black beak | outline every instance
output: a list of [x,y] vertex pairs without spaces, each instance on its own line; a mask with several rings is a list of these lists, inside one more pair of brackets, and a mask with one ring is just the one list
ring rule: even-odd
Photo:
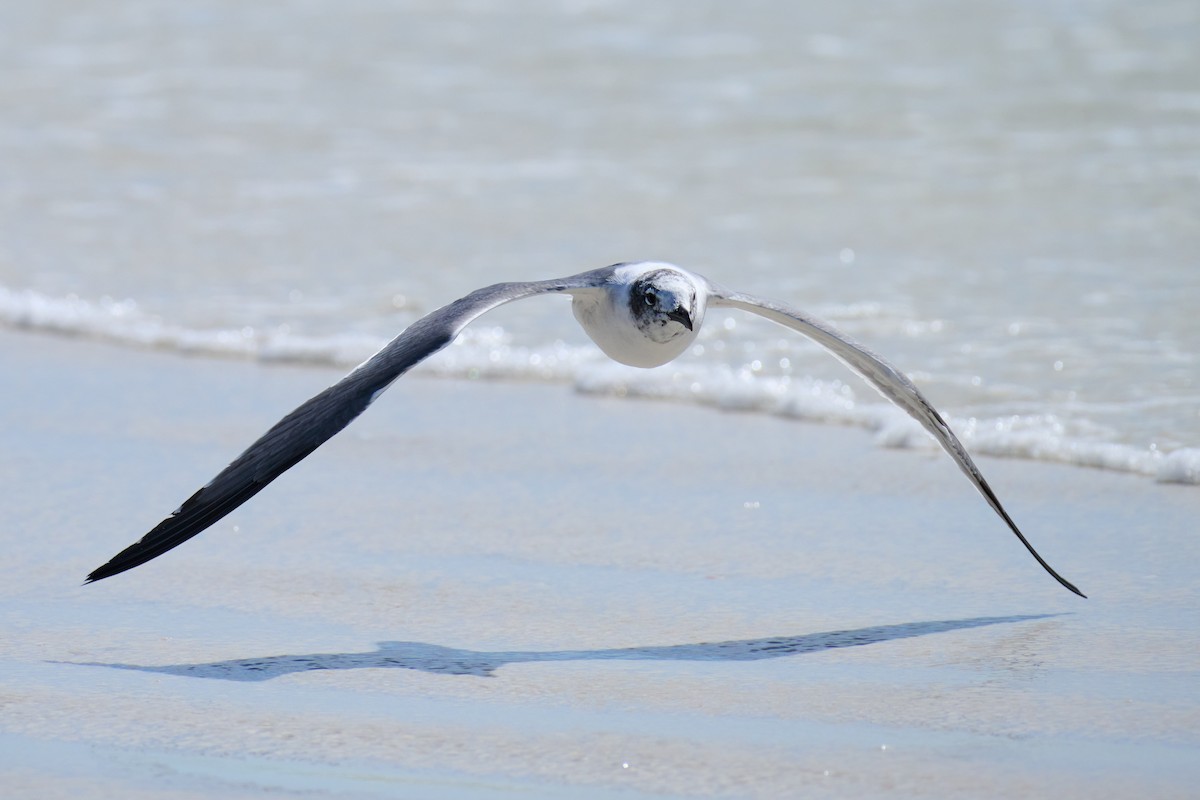
[[693,331],[693,323],[687,311],[683,307],[679,307],[666,314],[667,318],[678,322],[684,326],[689,331]]

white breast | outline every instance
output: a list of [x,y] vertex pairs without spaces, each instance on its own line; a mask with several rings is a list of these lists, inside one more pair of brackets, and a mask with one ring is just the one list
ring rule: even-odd
[[677,322],[670,323],[675,335],[664,341],[653,341],[638,327],[630,311],[630,281],[619,280],[605,286],[601,291],[575,294],[571,305],[574,315],[586,333],[605,354],[619,363],[642,368],[652,368],[668,363],[684,352],[694,340],[703,317],[703,303],[690,331]]

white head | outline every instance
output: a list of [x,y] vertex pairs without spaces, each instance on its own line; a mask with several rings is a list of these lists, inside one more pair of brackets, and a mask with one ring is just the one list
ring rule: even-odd
[[687,349],[700,329],[706,308],[707,288],[704,280],[673,265],[659,262],[621,264],[614,271],[612,281],[604,287],[603,297],[576,295],[573,304],[575,316],[591,339],[610,357],[621,363],[641,367],[653,367],[668,363]]

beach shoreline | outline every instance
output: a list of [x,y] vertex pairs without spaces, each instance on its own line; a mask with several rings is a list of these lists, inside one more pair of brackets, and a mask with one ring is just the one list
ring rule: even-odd
[[[323,796],[449,796],[628,793],[632,796],[1023,796],[1032,785],[1062,797],[1187,796],[1198,774],[1190,761],[1200,709],[1193,686],[1200,649],[1190,623],[1196,543],[1185,532],[1200,506],[1196,491],[1109,473],[1018,461],[980,460],[986,476],[1047,559],[1093,597],[1078,601],[1042,573],[945,458],[880,448],[861,430],[579,395],[559,386],[404,378],[344,432],[238,512],[194,540],[133,572],[81,588],[82,575],[144,532],[284,412],[339,376],[336,371],[208,360],[21,333],[0,333],[0,356],[10,368],[5,542],[1,749],[15,756],[63,746],[166,756],[109,760],[83,785],[70,767],[5,767],[6,777],[36,796],[198,796],[235,787],[241,796],[292,796],[306,764],[328,772],[304,791]],[[249,756],[259,767],[223,768]]]

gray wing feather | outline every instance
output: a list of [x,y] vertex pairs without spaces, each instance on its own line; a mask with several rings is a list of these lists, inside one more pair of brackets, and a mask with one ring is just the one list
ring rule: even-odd
[[711,285],[710,305],[735,307],[764,317],[799,332],[820,344],[865,380],[887,399],[905,411],[928,431],[951,457],[993,509],[1045,570],[1067,589],[1082,597],[1087,596],[1056,572],[1037,552],[1012,520],[960,441],[938,412],[907,377],[884,359],[823,322],[786,305]]
[[188,540],[233,511],[359,416],[390,384],[416,364],[450,344],[467,324],[482,314],[502,304],[540,294],[579,291],[600,286],[611,276],[611,267],[556,280],[498,284],[480,289],[418,320],[356,369],[285,416],[173,513],[135,543],[86,576],[89,583],[126,571],[158,556]]

